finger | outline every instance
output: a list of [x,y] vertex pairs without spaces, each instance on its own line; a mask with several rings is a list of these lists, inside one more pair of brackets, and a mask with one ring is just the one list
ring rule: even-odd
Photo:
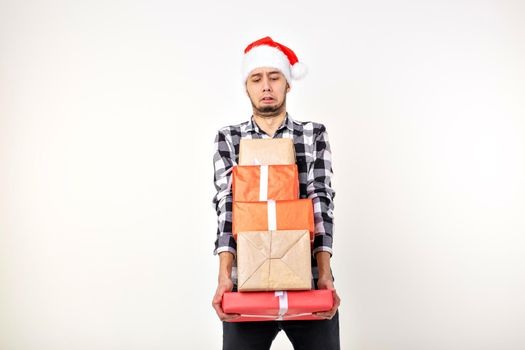
[[224,313],[224,312],[220,310],[216,310],[216,312],[218,316],[221,321],[225,321],[236,318],[240,317],[240,315],[236,314],[230,314]]
[[221,320],[225,317],[225,313],[220,308],[215,305],[213,305],[214,308],[216,313]]
[[223,321],[233,319],[240,317],[240,314],[226,314],[222,308],[222,304],[221,300],[217,298],[212,304],[212,305],[216,312],[220,320]]
[[240,317],[242,315],[238,314],[223,314],[224,316],[222,320],[225,321],[232,320]]
[[341,302],[340,298],[338,298],[334,300],[334,304],[333,308],[336,309],[340,306]]
[[328,311],[324,311],[316,312],[312,313],[313,315],[323,317],[328,317],[332,314],[332,310],[326,310]]
[[222,302],[223,296],[225,292],[224,288],[221,288],[221,286],[219,286],[213,298],[213,303],[216,304],[221,304]]
[[325,312],[323,313],[330,316],[328,317],[332,318],[335,314],[337,311],[339,306],[339,302],[334,302],[334,303],[333,307],[329,310]]
[[221,303],[220,302],[218,303],[214,301],[212,304],[212,306],[219,315],[220,312],[220,314],[224,313],[222,309]]
[[337,313],[337,307],[335,307],[330,310],[329,311],[329,312],[332,316],[335,315],[336,311]]
[[218,316],[221,321],[225,321],[233,319],[238,318],[242,315],[238,314],[229,314],[225,313],[221,310],[216,310]]
[[335,310],[331,310],[327,312],[323,315],[328,319],[332,319],[336,313],[337,310],[333,311]]
[[341,300],[337,293],[336,292],[334,288],[333,292],[334,306],[337,308],[340,304]]
[[212,304],[212,305],[219,317],[220,318],[222,319],[226,314],[224,312],[222,308],[221,301],[219,300],[214,300]]
[[314,315],[321,318],[325,319],[329,319],[334,316],[329,312],[318,312],[320,313],[316,313],[312,314]]
[[218,294],[216,294],[213,299],[212,304],[220,304],[222,301],[222,295]]
[[330,311],[331,313],[335,314],[335,313],[339,307],[340,305],[340,299],[336,294],[336,297],[334,299],[334,303]]

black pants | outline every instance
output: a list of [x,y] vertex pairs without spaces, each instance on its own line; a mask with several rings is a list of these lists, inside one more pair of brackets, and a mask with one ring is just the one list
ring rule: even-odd
[[268,350],[280,330],[284,331],[291,342],[295,350],[340,350],[338,311],[331,320],[277,321],[243,322],[223,322],[223,350]]

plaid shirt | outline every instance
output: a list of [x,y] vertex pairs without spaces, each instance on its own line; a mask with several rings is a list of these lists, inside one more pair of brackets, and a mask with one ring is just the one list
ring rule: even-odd
[[[289,114],[275,133],[274,138],[290,138],[294,140],[300,187],[300,198],[312,198],[314,211],[315,233],[312,254],[313,278],[317,278],[316,261],[313,257],[318,251],[326,251],[332,254],[333,220],[333,200],[335,196],[335,192],[331,187],[332,168],[331,161],[331,153],[325,126],[319,123],[294,121]],[[215,244],[214,255],[228,250],[236,256],[236,243],[232,235],[232,211],[231,170],[237,163],[241,138],[253,139],[270,138],[265,132],[261,130],[253,119],[240,124],[226,127],[220,129],[215,139],[214,168],[214,181],[217,192],[212,200],[218,216],[218,228]],[[232,274],[232,279],[236,280],[235,262]]]

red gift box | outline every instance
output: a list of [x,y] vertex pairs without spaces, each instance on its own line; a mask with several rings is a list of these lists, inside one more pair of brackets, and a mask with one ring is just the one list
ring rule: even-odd
[[315,312],[329,311],[333,306],[333,295],[331,290],[312,290],[308,291],[291,291],[261,292],[227,292],[223,295],[222,306],[224,312],[230,314],[239,314],[242,316],[228,321],[229,322],[267,321],[276,320],[317,320],[324,319],[311,314]]

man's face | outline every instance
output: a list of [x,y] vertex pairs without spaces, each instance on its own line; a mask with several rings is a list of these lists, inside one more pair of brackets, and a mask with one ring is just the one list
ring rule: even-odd
[[252,104],[255,113],[264,117],[271,117],[279,115],[286,107],[286,95],[290,88],[284,75],[278,70],[274,68],[257,68],[250,73],[246,82],[246,90]]

